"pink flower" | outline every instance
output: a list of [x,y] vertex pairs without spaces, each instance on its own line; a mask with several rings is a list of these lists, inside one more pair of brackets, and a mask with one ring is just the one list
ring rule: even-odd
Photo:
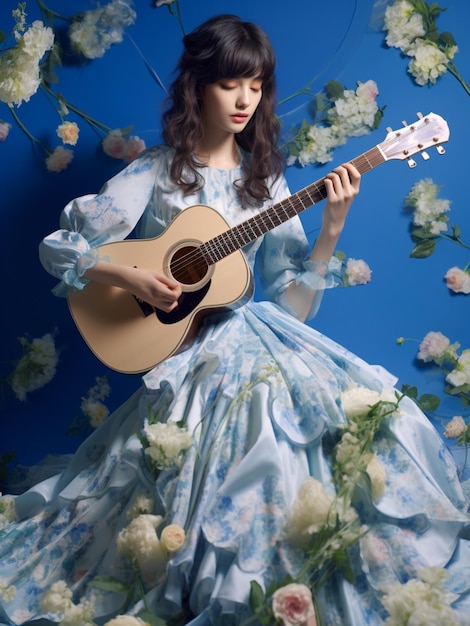
[[443,435],[447,438],[456,439],[467,430],[467,426],[462,416],[454,416],[446,426]]
[[352,286],[369,283],[371,279],[371,271],[369,267],[365,261],[353,259],[348,259],[345,272],[348,280],[348,284]]
[[430,331],[424,338],[419,347],[417,358],[426,362],[432,361],[443,356],[449,347],[450,343],[449,339],[439,332]]
[[11,126],[9,123],[4,122],[0,122],[0,141],[4,141],[7,137],[9,133]]
[[455,266],[448,270],[445,276],[447,287],[453,292],[457,293],[470,294],[470,274],[463,270]]
[[126,159],[127,153],[127,140],[124,138],[120,129],[118,129],[110,132],[105,138],[102,142],[102,146],[104,153],[113,158],[122,159]]
[[76,145],[78,140],[79,130],[77,123],[67,121],[57,127],[57,133],[58,137],[62,140],[64,144]]
[[66,169],[72,160],[74,155],[72,150],[67,149],[63,148],[63,146],[58,146],[50,156],[46,160],[46,164],[48,171],[57,173]]
[[[277,590],[273,595],[273,602],[272,606],[275,619],[281,619],[284,626],[300,626],[306,622],[308,618],[315,618],[315,613],[311,591],[306,585],[302,584],[292,583]],[[312,624],[317,624],[315,620]]]
[[127,140],[126,147],[126,153],[125,160],[129,162],[135,159],[146,147],[144,140],[143,140],[136,136],[132,136]]
[[376,83],[372,80],[369,80],[364,83],[360,83],[356,90],[356,94],[357,94],[359,98],[367,102],[372,102],[378,97],[379,91]]

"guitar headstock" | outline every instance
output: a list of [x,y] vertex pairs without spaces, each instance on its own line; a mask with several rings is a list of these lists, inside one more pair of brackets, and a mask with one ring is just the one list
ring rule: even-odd
[[450,133],[447,123],[441,116],[431,113],[425,116],[418,112],[418,119],[415,123],[408,125],[404,121],[404,127],[395,131],[387,128],[388,133],[384,141],[377,146],[383,154],[385,160],[394,159],[408,160],[409,167],[415,167],[416,163],[411,157],[417,153],[421,153],[424,159],[428,159],[429,155],[425,150],[431,147],[436,147],[439,154],[443,154],[445,151],[441,144],[448,141]]

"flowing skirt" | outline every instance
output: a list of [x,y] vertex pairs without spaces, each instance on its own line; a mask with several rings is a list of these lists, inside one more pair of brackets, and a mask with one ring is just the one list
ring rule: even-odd
[[[186,610],[187,621],[194,626],[241,624],[251,616],[249,605],[250,584],[256,580],[262,588],[297,571],[302,562],[298,549],[291,549],[285,540],[286,516],[304,480],[310,475],[332,490],[331,440],[346,421],[340,395],[353,384],[379,391],[393,387],[396,379],[379,367],[371,366],[307,325],[301,324],[271,303],[250,303],[234,312],[208,317],[197,340],[189,349],[168,359],[143,377],[143,387],[105,421],[79,448],[64,470],[16,497],[17,520],[0,529],[0,588],[15,588],[14,598],[0,595],[0,624],[24,624],[37,618],[59,621],[56,615],[42,611],[40,599],[55,581],[63,580],[73,592],[73,602],[92,601],[95,622],[101,624],[120,614],[136,615],[146,609],[167,620]],[[401,401],[399,417],[388,419],[373,447],[387,473],[384,493],[377,502],[365,497],[357,511],[370,530],[355,548],[355,584],[334,573],[315,598],[322,626],[379,626],[388,616],[380,601],[382,585],[415,577],[420,566],[446,567],[449,573],[448,587],[462,625],[470,625],[470,537],[468,508],[452,457],[435,429],[410,399]],[[162,518],[163,525],[176,524],[186,531],[183,547],[171,555],[165,567],[146,578],[134,594],[135,570],[118,546],[118,534],[127,527],[143,500],[150,508],[145,512]],[[178,467],[151,467],[141,435],[149,419],[185,425],[192,437]],[[98,579],[119,581],[121,586],[95,586]]]

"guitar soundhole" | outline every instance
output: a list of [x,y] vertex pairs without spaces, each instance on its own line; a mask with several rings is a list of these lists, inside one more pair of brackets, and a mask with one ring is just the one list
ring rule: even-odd
[[[189,246],[184,246],[175,251],[171,259],[170,266],[170,272],[173,278],[183,285],[190,286],[195,285],[204,279],[208,271],[208,265],[203,256],[197,247]],[[178,306],[172,311],[168,313],[161,310],[135,297],[135,299],[145,317],[155,314],[162,324],[172,324],[180,321],[192,312],[201,302],[209,290],[212,282],[208,279],[199,289],[195,288],[189,291],[183,291],[178,301]]]
[[183,285],[193,285],[203,280],[207,273],[208,269],[208,265],[198,247],[190,246],[186,246],[180,248],[174,252],[170,264],[170,270],[171,274],[177,281]]

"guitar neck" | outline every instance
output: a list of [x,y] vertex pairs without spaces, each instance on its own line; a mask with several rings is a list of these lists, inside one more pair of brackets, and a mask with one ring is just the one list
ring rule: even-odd
[[[247,220],[231,228],[201,245],[200,250],[208,264],[211,265],[255,240],[274,228],[300,214],[326,197],[325,177],[322,178]],[[350,161],[358,170],[361,175],[371,170],[385,161],[386,159],[377,145],[354,159]]]

